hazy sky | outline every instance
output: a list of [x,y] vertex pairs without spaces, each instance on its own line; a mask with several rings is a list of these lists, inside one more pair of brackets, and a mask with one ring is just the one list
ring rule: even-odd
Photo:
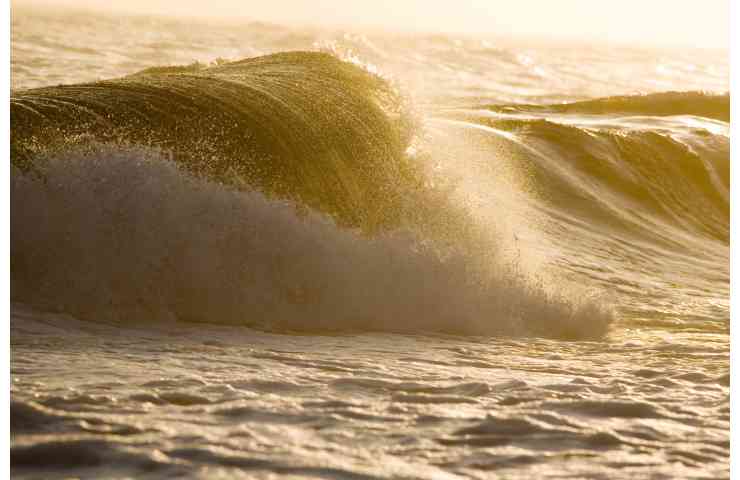
[[241,17],[290,24],[346,25],[384,27],[391,29],[457,32],[485,32],[495,34],[523,34],[564,38],[588,38],[606,41],[710,47],[727,47],[729,35],[729,0],[421,0],[126,0],[118,2],[107,0],[15,0],[12,5],[39,4],[71,5],[101,9],[194,16]]

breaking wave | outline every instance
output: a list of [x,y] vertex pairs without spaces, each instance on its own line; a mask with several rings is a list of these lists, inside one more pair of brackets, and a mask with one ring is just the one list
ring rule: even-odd
[[[88,319],[128,323],[178,321],[238,324],[279,331],[334,332],[365,330],[424,333],[535,335],[562,338],[596,338],[604,335],[617,314],[601,293],[615,278],[578,287],[523,266],[520,252],[497,223],[515,201],[551,216],[560,232],[578,231],[582,237],[566,246],[565,258],[574,265],[600,248],[601,239],[617,232],[621,242],[641,241],[671,253],[680,247],[703,257],[704,269],[716,276],[729,244],[729,174],[728,97],[694,93],[673,93],[603,99],[563,105],[495,106],[425,118],[414,112],[410,101],[383,78],[326,53],[288,52],[228,63],[154,68],[120,79],[11,92],[11,298]],[[475,154],[488,163],[509,165],[527,182],[511,186],[504,175],[474,193],[467,187],[491,174],[472,168],[466,158]],[[444,149],[445,139],[464,137],[474,130],[491,138]],[[649,128],[619,115],[650,115]],[[496,204],[508,189],[522,188],[507,204]],[[569,118],[541,118],[542,113],[589,115]],[[483,216],[479,200],[490,193]],[[600,252],[594,256],[608,263],[610,253]],[[598,268],[618,273],[617,263]]]

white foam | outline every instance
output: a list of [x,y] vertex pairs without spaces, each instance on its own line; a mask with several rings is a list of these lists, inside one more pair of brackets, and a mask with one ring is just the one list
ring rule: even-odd
[[280,330],[322,331],[371,330],[411,332],[445,332],[475,334],[530,334],[576,338],[602,335],[613,317],[611,311],[599,302],[553,290],[523,274],[516,266],[495,257],[493,245],[486,253],[436,248],[434,243],[408,231],[389,232],[372,238],[336,226],[328,217],[254,192],[239,191],[190,176],[152,152],[117,148],[57,156],[46,163],[41,174],[12,172],[11,271],[13,299],[69,313],[85,319],[133,323],[181,320],[249,325]]

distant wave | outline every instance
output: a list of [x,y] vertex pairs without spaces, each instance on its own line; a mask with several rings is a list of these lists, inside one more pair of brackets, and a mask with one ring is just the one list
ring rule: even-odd
[[493,111],[502,112],[539,112],[562,113],[600,114],[621,114],[659,116],[680,115],[694,115],[729,122],[730,118],[730,99],[729,94],[717,94],[701,92],[662,92],[653,94],[618,96],[569,103],[542,105],[491,105],[486,107]]
[[[619,291],[619,317],[652,326],[661,318],[671,318],[679,328],[726,331],[728,316],[725,310],[729,273],[728,268],[729,240],[730,142],[728,125],[714,120],[686,116],[636,118],[611,115],[596,119],[575,115],[499,114],[471,109],[448,112],[432,122],[460,137],[471,139],[467,155],[490,167],[477,169],[475,175],[484,180],[490,176],[487,188],[496,200],[485,207],[503,216],[513,211],[523,220],[516,229],[534,225],[532,237],[557,253],[559,274],[573,273],[589,285],[598,285],[606,291]],[[507,184],[514,185],[518,197],[514,203],[505,192],[503,202],[498,201]]]
[[675,235],[676,230],[713,239],[729,245],[730,174],[729,137],[698,128],[689,128],[679,131],[667,128],[633,129],[577,125],[539,119],[466,116],[464,121],[510,133],[530,151],[524,158],[536,195],[546,202],[583,220],[623,229],[639,230],[653,237],[662,237],[667,242],[679,241]]

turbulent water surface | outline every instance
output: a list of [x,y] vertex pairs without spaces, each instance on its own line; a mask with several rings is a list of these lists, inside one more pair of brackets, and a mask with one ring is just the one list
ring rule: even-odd
[[729,106],[727,57],[723,52],[548,43],[521,39],[300,29],[260,23],[206,22],[15,8],[12,16],[11,169],[11,467],[16,478],[305,477],[332,478],[721,478],[729,476]]

